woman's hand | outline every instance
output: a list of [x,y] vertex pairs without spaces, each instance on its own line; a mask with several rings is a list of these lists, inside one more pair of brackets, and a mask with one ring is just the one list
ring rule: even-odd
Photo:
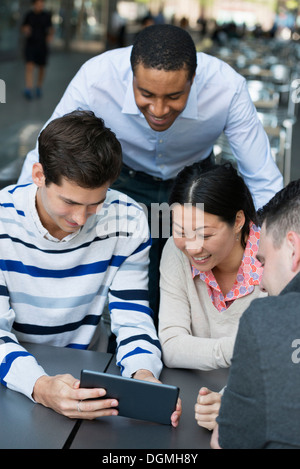
[[213,430],[216,425],[216,419],[219,413],[221,402],[221,394],[210,390],[208,388],[202,387],[199,391],[197,399],[197,403],[195,405],[195,418],[199,426],[206,428],[209,430]]

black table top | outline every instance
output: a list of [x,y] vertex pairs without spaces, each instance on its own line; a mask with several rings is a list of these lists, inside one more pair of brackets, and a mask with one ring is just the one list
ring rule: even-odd
[[[0,449],[62,449],[68,440],[74,428],[76,421],[61,415],[41,405],[36,404],[25,396],[19,393],[8,389],[1,385],[0,390]],[[112,358],[111,354],[100,353],[58,347],[30,344],[23,344],[26,349],[35,356],[38,361],[49,375],[64,373],[71,373],[74,377],[79,378],[81,369],[87,367],[100,371],[104,371]]]
[[[73,420],[58,414],[52,410],[34,403],[25,396],[0,385],[0,449],[60,449],[64,448],[110,450],[126,449],[131,451],[139,449],[196,449],[209,448],[211,432],[198,426],[194,417],[194,407],[200,387],[205,386],[215,391],[220,391],[227,381],[228,369],[220,369],[207,372],[191,370],[164,368],[160,378],[163,383],[177,385],[180,389],[180,395],[183,411],[178,428],[174,428],[170,425],[163,425],[150,422],[122,417],[104,417],[93,421]],[[26,349],[35,356],[40,364],[49,375],[68,373],[79,379],[81,370],[86,369],[119,374],[119,369],[115,363],[115,357],[111,354],[32,344],[23,344]]]
[[[164,368],[160,378],[162,382],[166,384],[177,385],[180,389],[180,397],[182,401],[182,415],[177,429],[171,426],[136,420],[118,416],[101,418],[94,421],[82,421],[74,439],[71,445],[71,449],[132,449],[201,449],[210,447],[211,432],[197,425],[194,415],[194,407],[200,387],[205,386],[214,391],[219,391],[226,385],[228,374],[228,369],[221,369],[209,371],[202,371]],[[114,374],[120,374],[113,360],[107,371]]]

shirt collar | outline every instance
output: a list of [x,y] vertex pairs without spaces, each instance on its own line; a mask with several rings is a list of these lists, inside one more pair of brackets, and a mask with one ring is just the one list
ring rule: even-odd
[[286,286],[280,293],[280,295],[283,295],[291,292],[295,292],[299,293],[300,291],[300,271]]
[[187,118],[190,119],[197,119],[198,117],[197,96],[197,89],[195,79],[192,85],[186,107],[185,108],[181,115],[181,117]]
[[[143,116],[136,104],[134,96],[133,85],[133,74],[131,71],[129,78],[128,84],[124,100],[122,109],[122,113],[128,114],[139,115]],[[197,102],[197,92],[195,80],[194,79],[190,92],[186,107],[181,114],[180,117],[191,119],[197,119],[198,115]]]
[[132,70],[129,75],[128,85],[127,88],[123,104],[122,113],[129,114],[134,114],[139,115],[137,114],[142,114],[136,104],[134,96],[133,87],[133,75]]

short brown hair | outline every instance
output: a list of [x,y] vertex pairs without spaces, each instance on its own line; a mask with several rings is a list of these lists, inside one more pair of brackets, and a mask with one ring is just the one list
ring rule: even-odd
[[294,231],[300,235],[300,179],[297,180],[292,181],[285,187],[274,195],[272,199],[263,207],[258,212],[258,219],[261,226],[265,221],[265,225],[267,233],[272,233],[274,247],[279,249],[286,235],[289,231]]
[[97,188],[108,182],[113,183],[119,176],[122,165],[122,151],[120,143],[113,132],[105,126],[103,119],[96,117],[92,111],[74,111],[50,122],[41,133],[39,137],[39,160],[42,165],[47,186],[52,183],[60,186],[62,178],[69,180],[84,188]]

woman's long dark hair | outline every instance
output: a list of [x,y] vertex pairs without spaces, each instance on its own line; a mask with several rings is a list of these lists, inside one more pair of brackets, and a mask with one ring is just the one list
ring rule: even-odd
[[169,205],[176,204],[183,205],[187,203],[195,205],[199,203],[204,204],[204,211],[211,214],[219,216],[225,222],[233,227],[235,221],[237,212],[243,210],[245,217],[245,223],[242,229],[242,234],[241,241],[244,248],[250,231],[250,222],[257,224],[257,217],[255,208],[252,197],[248,188],[243,179],[230,163],[215,166],[211,169],[204,171],[199,163],[194,163],[193,165],[185,167],[177,176],[174,183],[169,200]]

